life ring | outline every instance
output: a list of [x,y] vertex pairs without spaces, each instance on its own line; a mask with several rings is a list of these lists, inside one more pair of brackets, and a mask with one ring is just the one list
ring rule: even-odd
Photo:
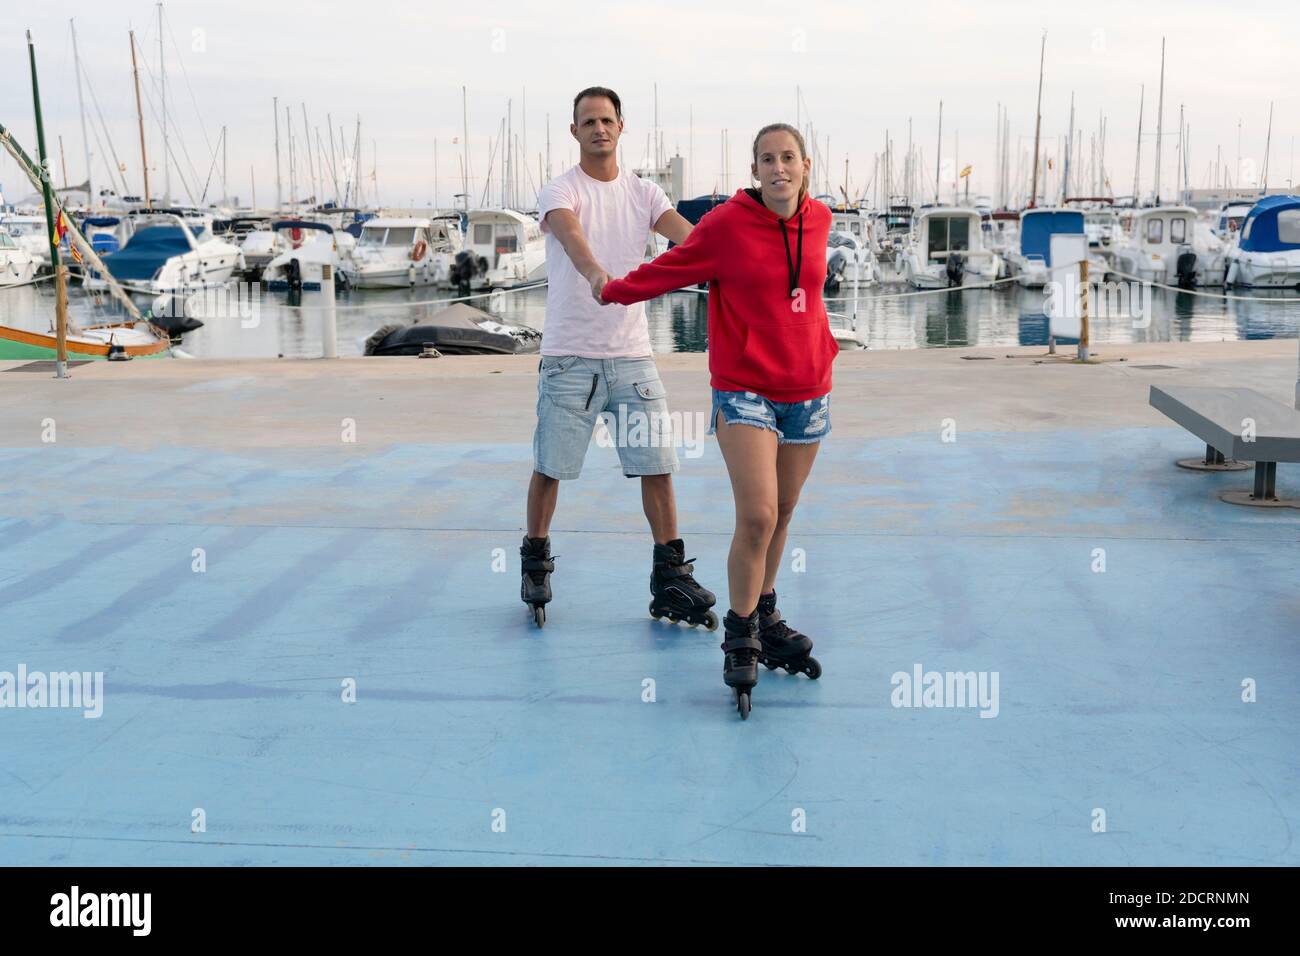
[[303,237],[303,230],[299,227],[292,227],[290,230],[290,236],[293,248],[296,249],[302,245]]
[[428,248],[426,241],[422,239],[417,241],[411,253],[410,257],[414,262],[418,262],[423,259]]

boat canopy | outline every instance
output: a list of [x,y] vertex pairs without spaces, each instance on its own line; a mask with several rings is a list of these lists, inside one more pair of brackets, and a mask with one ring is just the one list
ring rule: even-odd
[[1242,251],[1257,252],[1275,252],[1300,249],[1300,196],[1269,196],[1260,200],[1249,213],[1243,225],[1239,247]]
[[329,234],[333,233],[333,228],[327,224],[317,222],[293,219],[294,220],[282,220],[276,221],[272,226],[272,230],[277,231],[288,229],[308,229],[324,231]]
[[1050,255],[1051,237],[1055,234],[1084,234],[1084,213],[1078,210],[1048,209],[1025,210],[1021,219],[1020,238],[1020,253],[1027,257],[1040,257],[1047,266],[1051,267]]
[[117,281],[149,280],[166,261],[172,257],[189,253],[191,249],[189,238],[181,227],[161,225],[146,227],[138,230],[121,250],[103,257],[104,264]]
[[88,227],[113,227],[120,224],[120,220],[118,217],[102,216],[95,216],[82,219],[81,224]]

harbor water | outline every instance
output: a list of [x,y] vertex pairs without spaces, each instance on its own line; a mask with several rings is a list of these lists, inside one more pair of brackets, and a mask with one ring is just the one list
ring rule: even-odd
[[[988,346],[1044,345],[1049,341],[1044,290],[1008,286],[915,295],[901,284],[882,284],[854,293],[825,299],[836,324],[855,323],[859,340],[871,350]],[[1142,342],[1226,341],[1296,337],[1300,326],[1300,294],[1253,290],[1232,298],[1210,289],[1191,294],[1156,288],[1145,290],[1139,308],[1126,307],[1121,314],[1109,314],[1095,302],[1089,329],[1093,346]],[[321,355],[323,310],[321,292],[305,292],[295,301],[286,294],[259,290],[254,316],[205,317],[205,326],[183,337],[181,348],[191,356],[206,358],[307,358]],[[365,338],[383,325],[424,320],[445,307],[453,292],[428,287],[409,290],[356,290],[340,292],[336,299],[339,356],[363,355]],[[646,305],[652,347],[657,353],[706,351],[707,336],[707,297],[702,292],[682,291],[653,300]],[[0,289],[0,323],[33,331],[49,331],[54,311],[50,282],[18,288]],[[471,303],[510,324],[545,327],[546,288],[534,287],[476,299]],[[74,287],[70,297],[70,324],[77,327],[118,317]]]

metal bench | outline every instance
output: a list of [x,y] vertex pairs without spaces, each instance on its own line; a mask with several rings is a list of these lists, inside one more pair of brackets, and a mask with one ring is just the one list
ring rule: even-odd
[[1206,442],[1206,465],[1229,469],[1233,460],[1255,463],[1254,488],[1248,497],[1241,492],[1224,494],[1225,500],[1241,503],[1279,503],[1275,492],[1277,462],[1300,462],[1300,412],[1249,388],[1200,387],[1184,386],[1160,387],[1152,385],[1148,404]]

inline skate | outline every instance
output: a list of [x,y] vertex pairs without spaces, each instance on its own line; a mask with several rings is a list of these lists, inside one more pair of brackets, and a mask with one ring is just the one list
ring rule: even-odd
[[811,654],[813,643],[811,639],[790,627],[782,618],[776,606],[776,594],[774,590],[770,595],[760,595],[756,613],[758,617],[758,635],[762,648],[759,659],[770,671],[782,666],[789,674],[802,673],[815,680],[821,676],[821,665]]
[[728,687],[732,689],[737,709],[743,720],[748,718],[751,707],[751,693],[758,680],[757,662],[763,646],[758,637],[758,611],[743,618],[730,609],[723,621],[725,637],[721,647],[724,652],[723,678]]
[[686,622],[692,627],[702,624],[710,631],[716,630],[719,622],[717,615],[710,609],[716,602],[716,596],[698,584],[693,575],[693,559],[686,559],[683,539],[674,539],[664,545],[656,544],[654,548],[652,573],[650,581],[652,600],[649,606],[649,614],[657,620],[666,617],[673,623]]
[[525,536],[520,550],[521,562],[521,598],[532,610],[536,626],[540,628],[545,625],[545,605],[553,599],[550,584],[550,575],[554,568],[554,561],[549,549],[550,543],[549,537],[539,538],[532,538]]

